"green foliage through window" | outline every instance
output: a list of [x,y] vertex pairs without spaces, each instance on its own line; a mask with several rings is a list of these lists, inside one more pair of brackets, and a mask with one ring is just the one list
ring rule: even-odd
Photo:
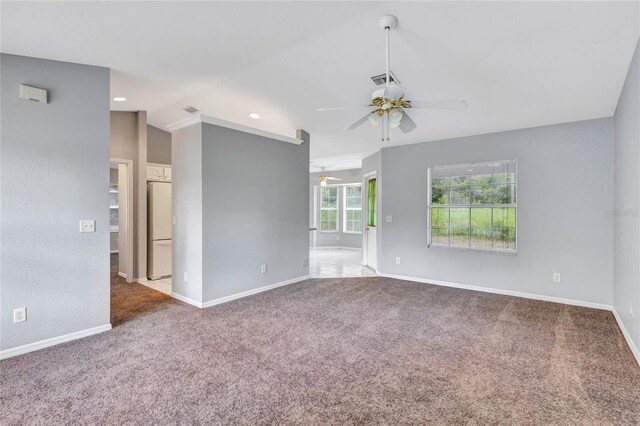
[[348,186],[344,186],[345,207],[344,214],[344,232],[351,233],[360,233],[362,230],[362,187],[359,185]]
[[333,187],[325,186],[327,187],[321,187],[320,220],[320,231],[337,231],[337,227],[338,221],[337,217],[338,209],[338,187],[334,186]]
[[487,250],[508,251],[516,251],[516,211],[517,167],[516,160],[449,166],[438,166],[430,169],[431,182],[430,219],[431,244],[439,246],[462,247]]

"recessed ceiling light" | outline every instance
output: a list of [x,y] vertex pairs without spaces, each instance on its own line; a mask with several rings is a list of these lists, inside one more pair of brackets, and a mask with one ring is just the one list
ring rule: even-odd
[[261,116],[257,113],[250,113],[249,116],[250,118],[255,119],[259,119],[260,117]]
[[127,100],[127,98],[123,97],[115,97],[114,96],[113,101],[119,102],[123,102]]

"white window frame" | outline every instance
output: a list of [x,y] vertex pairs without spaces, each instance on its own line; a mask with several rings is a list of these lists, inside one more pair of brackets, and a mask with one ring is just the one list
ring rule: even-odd
[[[363,225],[362,206],[362,186],[361,182],[356,184],[348,184],[342,185],[343,197],[343,207],[342,211],[343,217],[343,233],[348,234],[362,234]],[[360,206],[357,208],[352,207],[352,208],[347,207],[347,187],[361,187],[361,199]],[[347,210],[357,211],[361,211],[361,217],[360,221],[361,225],[360,227],[360,231],[347,231]]]
[[[518,247],[518,235],[519,217],[518,201],[519,197],[518,190],[519,185],[518,170],[518,162],[516,158],[511,160],[503,160],[487,161],[470,163],[448,164],[428,167],[427,198],[428,202],[427,227],[427,248],[433,248],[464,251],[477,251],[487,253],[506,255],[517,255]],[[485,248],[477,247],[466,247],[435,244],[432,241],[432,228],[431,224],[432,218],[432,171],[434,167],[476,167],[480,165],[485,165],[512,161],[515,165],[515,183],[516,193],[515,202],[511,204],[471,205],[446,205],[450,208],[475,208],[515,208],[515,230],[514,249]]]
[[[336,188],[336,208],[322,208],[322,186],[320,186],[319,195],[319,212],[318,228],[319,232],[331,234],[332,233],[338,233],[340,228],[340,190],[339,185],[328,185],[324,188]],[[336,226],[335,230],[322,230],[322,211],[324,210],[330,211],[335,210],[336,212]]]

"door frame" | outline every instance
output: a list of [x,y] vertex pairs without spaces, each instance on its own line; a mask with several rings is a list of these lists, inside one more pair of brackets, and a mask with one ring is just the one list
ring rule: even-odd
[[[110,158],[110,163],[113,163],[125,166],[126,170],[127,193],[126,200],[126,222],[123,227],[126,229],[126,238],[125,245],[126,247],[125,254],[126,252],[124,277],[127,283],[134,282],[133,272],[134,260],[133,246],[134,241],[133,234],[134,212],[133,179],[133,160],[116,158]],[[119,222],[119,230],[124,225],[120,223]],[[121,233],[119,231],[119,245]],[[121,271],[118,274],[122,276]]]
[[[364,220],[363,222],[362,261],[362,265],[369,267],[368,250],[368,234],[369,228],[366,224],[366,218],[368,218],[368,181],[374,177],[376,180],[376,207],[378,212],[380,189],[380,182],[377,174],[377,170],[374,170],[363,175],[362,187],[363,201],[362,216]],[[379,216],[375,228],[376,242],[378,242],[380,237],[379,226]],[[376,263],[377,265],[378,251],[376,246]]]

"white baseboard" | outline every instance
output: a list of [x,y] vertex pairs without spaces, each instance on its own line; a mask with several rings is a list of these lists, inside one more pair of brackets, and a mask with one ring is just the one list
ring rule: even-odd
[[146,277],[144,278],[138,278],[134,279],[134,283],[135,282],[142,284],[146,283],[149,280]]
[[126,279],[127,277],[128,276],[124,273],[119,271],[118,273],[118,277],[119,276]]
[[498,294],[537,300],[546,301],[584,307],[611,311],[614,308],[610,305],[572,299],[529,293],[493,288],[469,285],[443,281],[391,274],[377,271],[377,275],[384,277],[417,282],[455,288]]
[[185,303],[195,306],[199,308],[203,308],[203,303],[187,297],[174,292],[171,292],[170,296]]
[[106,331],[111,330],[111,324],[105,324],[103,325],[79,331],[48,339],[0,351],[0,359],[4,359],[30,352],[45,348],[70,341],[86,337]]
[[615,308],[612,308],[612,312],[624,337],[632,352],[638,364],[640,365],[640,351],[633,341],[630,334],[627,330],[619,314]]
[[303,276],[273,284],[250,290],[232,295],[221,298],[208,301],[203,303],[201,307],[205,308],[224,303],[234,300],[252,295],[276,288],[303,281],[310,278],[310,275]]
[[310,250],[343,250],[358,251],[362,251],[362,248],[355,247],[337,246],[312,246],[311,245]]

